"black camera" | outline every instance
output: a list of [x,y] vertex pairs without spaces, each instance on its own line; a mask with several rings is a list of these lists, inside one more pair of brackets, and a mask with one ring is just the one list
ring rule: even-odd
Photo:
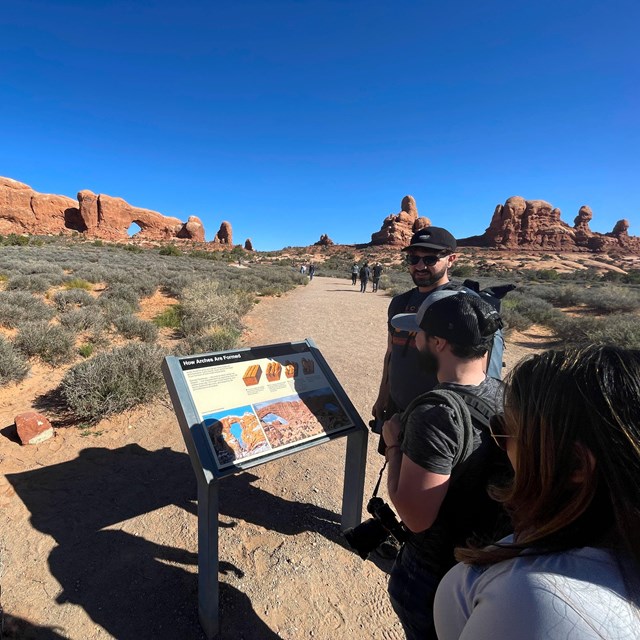
[[370,553],[391,535],[401,544],[408,539],[408,533],[404,525],[397,518],[390,506],[380,497],[372,497],[367,504],[367,510],[373,517],[352,528],[345,530],[344,535],[350,546],[359,554],[362,559],[367,559]]
[[369,426],[372,432],[372,433],[380,435],[377,450],[379,454],[384,455],[386,450],[386,444],[382,434],[382,430],[385,419],[384,417],[382,418],[369,421]]

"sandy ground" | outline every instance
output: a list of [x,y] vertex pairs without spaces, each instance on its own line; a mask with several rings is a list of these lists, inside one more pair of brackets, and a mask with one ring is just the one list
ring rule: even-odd
[[[37,446],[21,447],[14,439],[12,424],[16,414],[42,404],[42,392],[57,385],[62,372],[37,365],[29,379],[0,391],[0,460],[3,476],[0,480],[0,576],[8,637],[45,639],[203,639],[197,613],[197,547],[196,482],[172,408],[167,398],[87,429],[75,424],[57,429],[56,437]],[[345,437],[223,479],[220,485],[220,638],[238,639],[361,638],[400,639],[404,636],[385,595],[389,561],[363,561],[346,548],[339,528],[346,441]],[[386,310],[389,300],[382,292],[362,294],[346,280],[315,278],[310,284],[278,298],[262,299],[246,319],[245,345],[259,345],[313,338],[365,422],[376,397],[386,339]],[[527,334],[515,334],[509,342],[505,360],[509,368],[523,355],[544,347],[549,335],[533,329]],[[370,436],[364,503],[377,479],[382,460],[376,452],[377,436]]]

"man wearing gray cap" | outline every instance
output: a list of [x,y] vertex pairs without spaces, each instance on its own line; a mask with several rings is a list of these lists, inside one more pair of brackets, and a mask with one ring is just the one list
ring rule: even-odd
[[410,332],[393,327],[390,321],[395,314],[410,312],[415,313],[428,296],[449,283],[448,271],[457,259],[456,251],[457,245],[454,236],[445,229],[431,226],[416,232],[411,239],[410,244],[402,249],[405,254],[409,272],[415,285],[413,289],[393,298],[388,309],[389,330],[387,350],[384,359],[382,378],[377,399],[371,411],[378,422],[398,411],[405,409],[416,396],[433,388],[437,383],[436,375],[421,368],[414,334]]
[[432,611],[432,603],[438,583],[454,562],[453,547],[465,544],[470,537],[482,538],[504,533],[498,526],[502,513],[500,505],[489,498],[485,487],[498,468],[496,462],[497,448],[486,425],[490,416],[501,411],[502,382],[485,375],[485,358],[495,332],[503,326],[498,312],[480,297],[467,292],[441,290],[430,295],[415,313],[394,315],[391,325],[399,331],[415,332],[417,349],[424,366],[438,374],[435,390],[413,400],[401,416],[397,414],[384,423],[383,431],[388,467],[387,493],[407,530],[407,539],[403,545],[391,571],[388,589],[393,607],[400,619],[408,639],[435,638]]

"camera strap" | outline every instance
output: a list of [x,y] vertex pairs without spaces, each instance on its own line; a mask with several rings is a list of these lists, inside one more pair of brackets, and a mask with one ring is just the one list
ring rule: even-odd
[[388,460],[387,462],[385,459],[385,462],[379,473],[379,477],[376,484],[373,492],[372,497],[373,498],[377,497],[377,494],[382,480],[382,476],[386,468]]

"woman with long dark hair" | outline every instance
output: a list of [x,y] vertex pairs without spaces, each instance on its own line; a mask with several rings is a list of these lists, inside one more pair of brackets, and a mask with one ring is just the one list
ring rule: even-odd
[[564,639],[640,639],[640,351],[594,345],[580,350],[549,351],[519,363],[507,380],[504,414],[491,422],[494,439],[506,450],[516,473],[511,486],[494,490],[512,516],[514,535],[490,547],[457,549],[458,564],[441,581],[433,607],[439,640]]

